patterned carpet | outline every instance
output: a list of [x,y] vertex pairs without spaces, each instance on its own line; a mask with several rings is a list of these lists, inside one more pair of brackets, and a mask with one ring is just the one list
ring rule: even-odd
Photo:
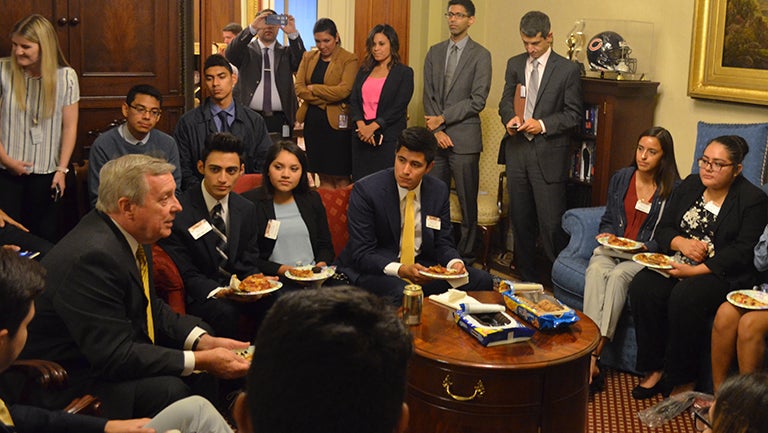
[[692,433],[696,432],[688,410],[658,428],[653,429],[643,425],[637,416],[638,412],[663,400],[660,395],[653,399],[641,401],[636,400],[631,397],[631,391],[639,382],[641,378],[629,374],[610,369],[603,369],[607,383],[605,390],[590,397],[588,408],[588,418],[587,433],[616,433],[647,432]]

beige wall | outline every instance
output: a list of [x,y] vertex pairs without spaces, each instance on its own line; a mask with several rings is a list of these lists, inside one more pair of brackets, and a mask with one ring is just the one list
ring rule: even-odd
[[[649,0],[642,2],[597,2],[585,0],[540,0],[535,7],[550,15],[554,37],[553,49],[564,56],[566,49],[564,41],[576,20],[582,18],[628,20],[652,22],[654,26],[653,62],[655,66],[653,79],[660,82],[658,102],[655,115],[656,123],[670,130],[675,140],[678,165],[682,175],[688,174],[693,160],[697,121],[724,123],[748,123],[768,121],[768,107],[689,98],[686,94],[689,64],[694,0]],[[504,82],[506,59],[523,51],[518,32],[519,18],[530,9],[521,2],[502,0],[474,0],[477,9],[476,22],[470,30],[470,36],[490,50],[493,58],[493,82],[486,109],[496,113]],[[423,124],[423,110],[421,106],[423,59],[429,46],[449,37],[444,16],[447,0],[411,0],[411,13],[410,66],[414,68],[416,85],[409,111],[412,124]],[[626,131],[633,136],[640,131]]]

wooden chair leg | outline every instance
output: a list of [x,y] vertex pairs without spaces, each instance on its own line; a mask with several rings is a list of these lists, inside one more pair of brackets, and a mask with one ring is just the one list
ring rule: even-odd
[[483,234],[482,244],[482,253],[480,257],[480,262],[482,265],[484,270],[487,271],[490,269],[489,263],[489,259],[491,244],[492,236],[494,229],[495,225],[491,225],[489,226],[479,226]]

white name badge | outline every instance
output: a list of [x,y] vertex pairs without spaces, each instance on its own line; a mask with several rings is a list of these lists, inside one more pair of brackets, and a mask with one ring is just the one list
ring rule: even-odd
[[644,202],[638,199],[635,206],[635,209],[639,211],[647,214],[650,212],[651,208],[651,204],[649,203]]
[[276,240],[278,235],[280,225],[280,221],[274,219],[270,219],[267,224],[264,236],[269,239]]
[[441,222],[440,218],[433,216],[427,216],[426,219],[426,224],[427,228],[433,229],[436,230],[440,230],[441,228]]
[[31,133],[31,137],[33,145],[38,145],[42,144],[43,140],[43,134],[42,129],[40,125],[36,125],[30,128]]
[[704,208],[716,216],[718,215],[721,208],[711,201],[705,204]]
[[347,129],[348,127],[348,117],[346,114],[342,113],[340,114],[339,115],[339,120],[338,124],[340,129]]
[[187,229],[192,237],[196,240],[212,230],[213,228],[209,222],[205,219],[202,219]]

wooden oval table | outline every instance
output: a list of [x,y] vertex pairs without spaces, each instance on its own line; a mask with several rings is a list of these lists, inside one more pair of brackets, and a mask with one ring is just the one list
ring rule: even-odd
[[[564,330],[536,332],[529,341],[487,348],[454,323],[451,310],[425,298],[421,325],[411,327],[415,347],[409,371],[407,401],[410,408],[409,433],[485,433],[532,432],[552,433],[583,432],[586,428],[590,355],[599,342],[599,330],[593,321],[579,312],[579,321]],[[473,292],[469,294],[482,302],[503,304],[502,295],[496,292]]]

